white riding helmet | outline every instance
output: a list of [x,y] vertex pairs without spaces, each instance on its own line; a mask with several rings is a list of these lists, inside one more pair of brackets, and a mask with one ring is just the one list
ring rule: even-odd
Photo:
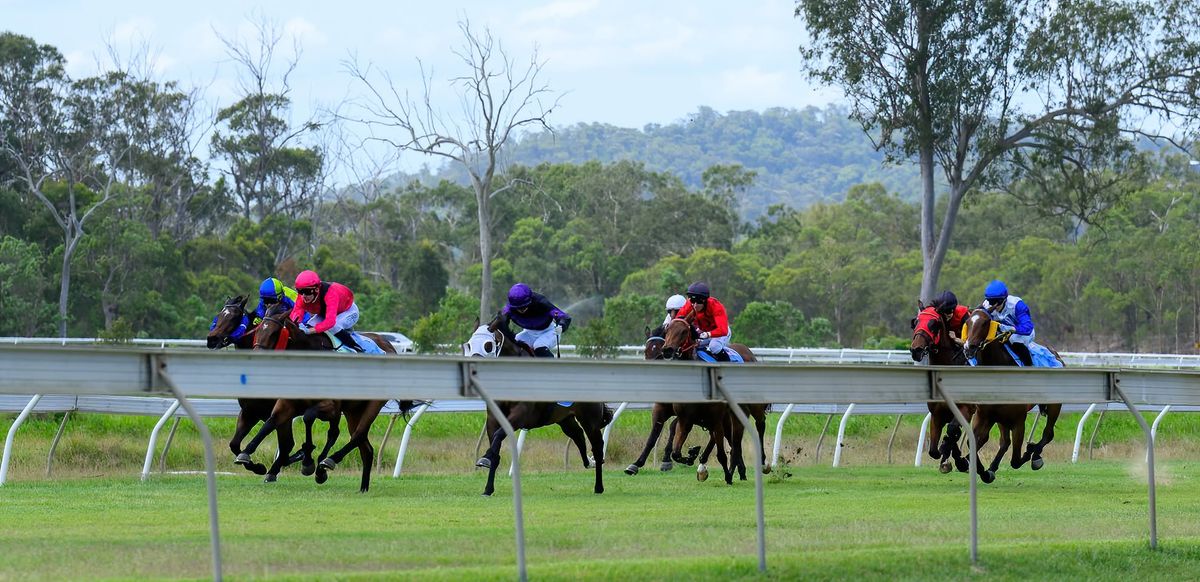
[[685,306],[686,301],[685,297],[681,295],[677,294],[671,296],[666,303],[666,310],[676,310],[680,309]]

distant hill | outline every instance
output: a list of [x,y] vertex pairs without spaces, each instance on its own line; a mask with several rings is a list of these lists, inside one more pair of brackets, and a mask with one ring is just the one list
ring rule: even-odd
[[[643,162],[649,170],[675,173],[691,187],[700,188],[702,171],[715,164],[740,164],[759,173],[757,182],[742,204],[743,216],[749,220],[763,213],[771,204],[784,203],[800,209],[816,201],[839,201],[853,184],[876,181],[906,199],[915,199],[919,188],[919,174],[915,165],[883,167],[883,158],[857,124],[847,119],[847,110],[832,105],[823,109],[812,107],[802,109],[774,108],[763,111],[733,111],[723,114],[704,106],[687,119],[665,125],[651,124],[639,130],[598,123],[578,124],[561,129],[524,136],[506,157],[513,163],[530,166],[542,163],[580,163],[594,159],[606,163],[623,159]],[[464,182],[461,169],[447,165],[436,176]],[[429,175],[414,178],[429,180]]]

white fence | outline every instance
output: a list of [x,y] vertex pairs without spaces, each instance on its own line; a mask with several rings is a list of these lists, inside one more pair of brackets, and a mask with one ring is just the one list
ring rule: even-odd
[[[1122,401],[1131,409],[1147,437],[1149,533],[1151,548],[1157,545],[1153,446],[1150,428],[1136,408],[1145,404],[1200,405],[1200,372],[1121,369],[1011,369],[948,367],[803,365],[723,365],[665,362],[512,359],[480,360],[410,356],[355,358],[319,353],[260,353],[122,348],[54,348],[34,346],[0,347],[0,393],[22,393],[91,395],[172,393],[196,424],[205,443],[214,578],[222,576],[211,437],[188,396],[321,398],[330,396],[329,386],[338,386],[338,398],[448,400],[482,398],[494,413],[496,400],[590,401],[600,394],[610,401],[726,402],[748,429],[753,430],[737,404],[782,402],[828,404],[848,401],[863,404],[945,401],[956,411],[955,400],[990,403],[1050,401],[1077,404]],[[518,572],[525,578],[523,513],[521,509],[520,454],[511,438]],[[754,451],[759,567],[766,570],[761,456]],[[976,479],[975,463],[970,466],[971,559],[977,559]],[[970,455],[976,454],[973,436],[968,430]],[[513,428],[500,419],[511,437]]]

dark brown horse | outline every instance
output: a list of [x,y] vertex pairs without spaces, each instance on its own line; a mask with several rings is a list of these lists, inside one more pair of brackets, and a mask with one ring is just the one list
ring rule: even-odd
[[[945,321],[935,307],[923,307],[913,321],[913,334],[910,350],[913,360],[919,362],[927,359],[931,365],[966,365],[966,360],[961,347],[952,337]],[[958,443],[963,431],[949,406],[943,402],[929,402],[928,407],[931,417],[928,430],[929,456],[939,460],[939,469],[943,474],[951,471],[951,459],[958,470],[964,472],[969,471],[969,460],[963,455]],[[964,418],[971,419],[976,407],[972,404],[959,403],[958,407]],[[942,435],[943,427],[947,431],[943,440]]]
[[[1000,425],[999,451],[986,472],[980,463],[976,466],[982,480],[987,484],[993,481],[1001,459],[1011,444],[1013,449],[1010,465],[1016,470],[1029,461],[1034,470],[1040,469],[1044,463],[1041,453],[1045,445],[1052,441],[1056,422],[1060,414],[1062,405],[1053,403],[1036,404],[1041,414],[1045,414],[1047,419],[1039,443],[1024,443],[1025,421],[1034,404],[979,405],[973,423],[973,429],[979,449],[988,440],[992,424]],[[995,366],[1017,366],[1022,365],[1011,350],[1005,345],[1008,341],[1007,334],[997,334],[997,325],[984,309],[975,309],[965,322],[964,354],[972,365]],[[1027,448],[1022,455],[1023,444]]]
[[[727,404],[719,403],[697,403],[675,404],[673,409],[678,419],[679,428],[674,443],[674,459],[678,462],[686,462],[680,451],[692,427],[698,425],[710,431],[710,439],[705,451],[701,456],[696,477],[703,482],[707,477],[707,468],[705,464],[710,448],[716,447],[718,461],[722,466],[727,484],[732,484],[733,470],[737,469],[740,479],[746,480],[746,469],[741,447],[741,441],[745,428],[733,415]],[[697,343],[692,316],[685,318],[675,318],[665,328],[662,352],[663,359],[684,360],[696,360]],[[765,404],[742,405],[743,412],[755,420],[762,457],[763,473],[771,472],[765,457],[764,433],[766,429],[765,416],[769,406]],[[728,347],[734,350],[748,363],[758,361],[750,349],[741,344],[729,343]],[[727,460],[723,442],[727,440],[730,444],[730,456]]]
[[[237,339],[233,338],[234,331],[248,321],[245,309],[247,297],[238,296],[229,299],[215,318],[214,326],[207,335],[207,348],[212,349],[220,349],[232,344],[237,349],[250,349],[253,344],[253,329],[247,329]],[[235,458],[242,453],[242,442],[256,424],[269,420],[275,399],[260,399],[238,398],[239,412],[236,419],[235,431],[229,442],[229,447]],[[244,466],[256,474],[261,475],[267,474],[267,467],[260,463],[250,462]],[[288,462],[300,460],[298,456]]]
[[[368,492],[375,451],[369,439],[369,429],[387,400],[307,400],[279,399],[275,404],[270,418],[242,454],[247,460],[264,438],[275,428],[290,428],[291,420],[304,413],[306,424],[306,442],[302,449],[304,457],[302,472],[307,475],[312,473],[313,461],[310,453],[314,450],[311,440],[311,421],[318,419],[330,422],[329,435],[315,469],[317,483],[323,483],[327,478],[326,471],[334,469],[350,451],[358,448],[363,466],[359,492]],[[254,340],[254,349],[331,350],[333,346],[328,336],[322,333],[306,334],[289,319],[287,309],[269,311],[257,330]],[[277,430],[280,454],[268,475],[268,480],[278,472],[279,459],[286,458],[294,444],[290,430]],[[347,444],[332,454],[327,454],[338,436],[338,422],[341,415],[345,416],[351,438]],[[361,334],[375,342],[385,353],[396,354],[391,344],[376,334]],[[410,410],[414,404],[410,401],[400,401],[401,410]]]
[[[667,403],[654,403],[652,407],[652,427],[644,448],[638,458],[624,470],[627,475],[636,475],[645,464],[654,446],[660,437],[664,424],[675,416],[674,405]],[[647,327],[644,348],[644,360],[655,360],[662,359],[662,347],[665,342],[663,335],[663,326],[652,330]],[[677,420],[670,423],[667,439],[664,447],[660,469],[665,472],[673,469],[672,448],[678,424]],[[698,445],[689,450],[689,455],[685,458],[694,461],[701,449]],[[691,461],[685,464],[692,465]]]
[[[602,468],[604,461],[603,429],[612,419],[612,411],[603,403],[574,402],[567,405],[551,402],[523,402],[501,401],[496,403],[515,431],[523,429],[528,430],[556,424],[577,445],[585,469],[594,466],[595,472],[594,494],[603,494]],[[471,357],[533,357],[530,347],[516,342],[500,331],[498,318],[485,326],[479,326],[467,343],[463,344],[464,355]],[[477,467],[489,469],[483,496],[493,495],[495,474],[500,462],[500,449],[506,434],[489,409],[484,432],[490,436],[490,447],[476,463]],[[592,449],[591,460],[587,455],[584,441],[585,436]]]

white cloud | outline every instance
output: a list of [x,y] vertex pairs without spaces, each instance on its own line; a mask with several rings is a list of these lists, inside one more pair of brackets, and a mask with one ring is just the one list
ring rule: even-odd
[[305,19],[300,17],[296,17],[287,21],[284,25],[283,30],[285,38],[294,38],[304,47],[326,45],[329,38],[312,23]]
[[600,3],[596,0],[558,0],[521,13],[516,20],[520,24],[539,23],[558,20],[569,20],[592,12]]

